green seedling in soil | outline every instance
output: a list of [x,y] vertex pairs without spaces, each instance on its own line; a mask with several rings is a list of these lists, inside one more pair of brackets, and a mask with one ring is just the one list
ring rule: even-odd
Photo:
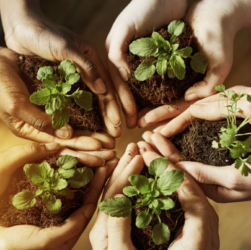
[[51,168],[51,166],[46,162],[39,164],[26,164],[24,167],[24,171],[26,175],[31,181],[33,183],[39,187],[35,194],[30,190],[26,190],[21,192],[17,194],[13,197],[12,202],[13,206],[20,210],[31,209],[36,203],[36,197],[41,196],[43,205],[48,205],[49,211],[54,214],[56,214],[60,211],[62,204],[61,200],[56,198],[56,195],[67,196],[70,192],[70,188],[78,189],[85,186],[92,180],[93,176],[93,171],[90,169],[85,167],[79,168],[75,168],[78,163],[77,158],[67,155],[58,158],[57,163],[58,169]]
[[[168,158],[159,158],[152,161],[149,168],[149,173],[155,177],[153,178],[148,178],[142,175],[138,175],[134,174],[129,177],[129,181],[132,185],[124,188],[123,192],[127,197],[111,198],[100,203],[99,208],[104,213],[113,217],[129,217],[132,213],[132,209],[142,207],[145,209],[137,215],[136,222],[136,226],[139,228],[145,228],[151,223],[153,216],[157,216],[159,224],[155,225],[152,231],[152,238],[155,244],[158,245],[165,243],[170,239],[170,231],[167,225],[161,222],[160,216],[163,212],[167,217],[169,213],[166,211],[175,207],[175,203],[169,196],[174,193],[184,180],[185,174],[182,170],[173,170],[164,172],[169,163]],[[131,201],[128,197],[138,197],[136,204],[132,205]]]
[[72,85],[79,81],[80,77],[80,74],[76,73],[76,66],[68,60],[66,60],[61,62],[58,68],[58,72],[61,77],[60,81],[57,84],[57,77],[53,73],[53,68],[50,66],[40,67],[37,73],[37,79],[41,80],[45,88],[37,91],[30,96],[30,101],[36,105],[45,105],[45,110],[48,115],[52,115],[52,124],[54,129],[59,129],[65,126],[69,122],[70,114],[70,110],[66,107],[72,105],[72,99],[74,99],[75,103],[82,108],[88,111],[92,108],[92,93],[90,92],[77,89],[74,93],[70,94],[66,94],[71,90]]
[[130,50],[133,54],[144,57],[154,57],[157,59],[153,61],[148,60],[144,60],[138,67],[135,72],[135,78],[140,81],[144,81],[151,77],[155,73],[156,67],[158,74],[163,76],[167,73],[168,77],[171,78],[177,77],[180,80],[184,79],[186,72],[186,65],[183,59],[191,58],[190,64],[192,69],[197,72],[204,74],[208,65],[208,60],[204,55],[200,53],[196,53],[193,55],[191,55],[192,51],[193,51],[191,47],[181,48],[183,49],[178,50],[179,44],[175,42],[177,37],[182,34],[185,27],[185,23],[178,20],[176,20],[171,22],[168,26],[168,33],[172,35],[170,41],[166,40],[157,32],[153,32],[151,38],[144,38],[138,39],[132,42],[129,47]]
[[251,153],[251,135],[245,141],[241,141],[236,137],[250,135],[251,133],[239,133],[238,131],[247,124],[251,122],[251,111],[247,116],[237,128],[236,121],[236,115],[241,109],[237,107],[237,102],[242,98],[246,96],[247,101],[251,103],[251,96],[244,92],[239,95],[234,91],[230,89],[227,93],[223,84],[214,88],[219,92],[221,92],[220,97],[224,97],[226,100],[227,116],[224,114],[220,115],[227,119],[228,124],[227,128],[222,127],[220,133],[220,139],[219,143],[215,141],[212,142],[212,148],[218,149],[220,143],[221,148],[226,148],[230,150],[231,159],[235,159],[235,168],[241,168],[241,174],[247,177],[250,172],[251,174],[251,169],[245,163],[251,164],[251,154],[247,159],[243,159],[247,154]]

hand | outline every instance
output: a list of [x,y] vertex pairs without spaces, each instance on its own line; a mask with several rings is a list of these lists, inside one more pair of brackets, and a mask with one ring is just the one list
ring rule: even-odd
[[142,115],[140,122],[140,127],[145,127],[165,121],[180,114],[192,104],[196,100],[215,94],[215,86],[223,83],[228,75],[232,66],[233,60],[233,45],[235,36],[240,29],[251,26],[251,19],[249,14],[251,9],[251,1],[233,1],[226,3],[226,1],[208,0],[203,0],[191,6],[185,18],[186,21],[190,24],[194,31],[194,35],[197,40],[199,51],[205,55],[208,59],[208,67],[206,75],[202,81],[195,84],[186,91],[184,98],[178,101],[176,105],[176,109],[167,105],[164,105]]
[[114,85],[122,106],[126,119],[127,126],[131,128],[136,126],[137,122],[137,110],[134,98],[126,82],[128,78],[130,71],[127,61],[127,57],[128,47],[131,41],[136,37],[142,37],[151,33],[153,29],[157,29],[164,25],[167,25],[171,20],[180,19],[184,16],[187,5],[187,0],[168,0],[170,1],[162,0],[134,0],[126,7],[116,20],[107,38],[106,45],[109,58],[108,63],[108,68],[113,80]]
[[4,121],[11,131],[16,135],[20,137],[42,143],[53,142],[57,142],[64,146],[80,150],[98,150],[102,148],[107,148],[112,149],[115,145],[115,140],[104,133],[99,133],[81,130],[75,131],[68,125],[58,130],[54,130],[52,127],[52,118],[29,101],[30,95],[24,83],[19,76],[20,72],[16,63],[16,54],[11,50],[4,48],[0,48],[0,84],[1,88],[0,97],[0,119]]
[[[96,209],[96,205],[104,184],[104,183],[111,173],[117,164],[118,160],[115,158],[107,162],[106,166],[98,168],[92,181],[87,195],[90,199],[86,199],[82,207],[74,213],[62,224],[58,226],[43,229],[35,226],[27,225],[23,225],[6,228],[4,227],[0,227],[0,248],[4,250],[10,250],[14,249],[25,250],[48,250],[52,249],[69,250],[73,247],[88,224],[92,216]],[[60,145],[57,143],[50,143],[45,145],[33,143],[15,147],[0,153],[0,157],[1,161],[0,166],[0,195],[3,195],[5,190],[6,190],[14,172],[28,163],[42,160],[49,156],[55,155],[56,153],[65,154],[76,156],[72,150],[58,152]],[[92,162],[88,164],[85,156],[80,153],[79,154],[78,160],[82,163],[86,164],[90,166]],[[100,166],[93,155],[89,157],[93,157],[93,166]],[[107,154],[104,158],[110,159]],[[15,239],[13,241],[13,235],[15,235]]]
[[98,95],[99,103],[106,127],[109,134],[114,137],[120,136],[121,132],[120,123],[120,113],[119,108],[111,82],[109,75],[93,47],[86,42],[79,36],[71,31],[54,23],[44,16],[40,9],[38,0],[32,1],[27,0],[23,1],[13,0],[7,1],[1,0],[0,5],[3,24],[5,34],[5,38],[7,46],[16,52],[28,55],[37,55],[51,61],[62,61],[66,59],[70,60],[75,63],[80,74],[83,80],[94,93]]

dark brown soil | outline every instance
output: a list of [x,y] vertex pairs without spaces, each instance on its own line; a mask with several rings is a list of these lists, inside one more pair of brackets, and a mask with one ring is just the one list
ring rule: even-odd
[[[18,55],[17,59],[17,63],[23,73],[26,80],[25,82],[30,93],[31,94],[36,91],[40,89],[45,88],[41,81],[36,78],[38,70],[40,66],[52,66],[54,73],[58,78],[59,82],[60,76],[58,73],[58,69],[59,63],[46,60],[42,58],[35,57],[22,55]],[[70,119],[69,124],[75,129],[80,129],[94,131],[101,130],[104,126],[103,119],[101,115],[100,115],[97,96],[93,94],[93,106],[90,111],[86,111],[75,104],[75,102],[69,107],[70,113]],[[72,93],[79,88],[86,91],[91,91],[81,79],[78,82],[74,84],[70,93]],[[40,106],[41,109],[44,110],[44,106]]]
[[[36,204],[33,208],[26,210],[19,210],[15,208],[12,204],[12,200],[13,196],[22,191],[27,190],[31,190],[35,192],[39,188],[29,180],[24,173],[25,172],[21,169],[15,173],[7,191],[5,192],[4,197],[1,197],[0,202],[0,225],[5,227],[9,227],[17,225],[22,225],[24,224],[38,226],[43,228],[55,226],[61,224],[65,220],[75,211],[82,206],[85,197],[88,190],[89,184],[80,189],[76,189],[70,188],[70,194],[67,196],[56,195],[57,198],[61,199],[62,203],[61,211],[57,214],[51,214],[48,209],[48,206],[42,204],[42,198],[38,196]],[[52,167],[57,168],[56,163],[57,157],[46,160]],[[76,167],[84,167],[80,162]]]
[[[134,55],[129,51],[127,58],[131,72],[128,81],[131,90],[139,109],[146,107],[157,107],[162,105],[167,104],[175,105],[175,101],[182,97],[187,89],[195,83],[203,79],[203,74],[197,73],[191,69],[190,62],[190,58],[185,59],[186,69],[186,74],[184,80],[178,80],[176,77],[171,79],[165,74],[164,79],[156,72],[152,77],[142,82],[135,79],[134,74],[135,71],[141,62],[147,58]],[[186,22],[186,26],[183,33],[178,37],[176,39],[175,43],[179,43],[179,49],[189,46],[193,49],[193,54],[198,52],[196,41],[193,35],[193,32],[190,26]],[[166,39],[170,41],[171,35],[167,31],[167,26],[166,26],[156,31]],[[150,57],[146,59],[153,61],[156,59],[154,57]]]
[[[209,121],[197,119],[189,126],[187,130],[169,139],[174,143],[174,144],[180,151],[182,155],[184,161],[194,161],[203,163],[208,165],[219,166],[225,166],[233,164],[235,160],[231,159],[230,153],[228,149],[222,148],[216,149],[212,148],[212,141],[220,142],[219,133],[221,127],[227,127],[227,120],[217,121]],[[240,129],[240,133],[246,133],[251,132],[251,126],[247,125]],[[244,140],[248,137],[243,136],[238,138],[240,140]],[[241,120],[237,120],[237,126],[243,121]]]
[[[152,230],[155,225],[159,223],[157,216],[154,215],[151,224],[145,228],[141,229],[136,227],[135,223],[136,221],[136,215],[142,211],[148,209],[145,207],[141,207],[134,210],[132,216],[132,231],[131,235],[132,241],[136,249],[141,250],[167,250],[170,245],[174,239],[176,233],[184,224],[184,212],[179,202],[177,194],[174,194],[168,197],[172,198],[176,202],[176,207],[169,211],[171,215],[171,218],[168,218],[164,211],[160,216],[162,222],[166,224],[169,228],[171,233],[170,236],[170,240],[166,243],[158,246],[153,242],[152,237]],[[148,169],[149,168],[145,167],[141,174],[145,175],[148,178],[153,177],[148,173]],[[138,197],[134,197],[134,199],[131,199],[134,204],[136,203]]]

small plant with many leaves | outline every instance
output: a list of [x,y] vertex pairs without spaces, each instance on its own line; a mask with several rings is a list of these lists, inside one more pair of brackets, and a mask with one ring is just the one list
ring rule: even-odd
[[149,60],[144,60],[138,67],[135,72],[135,78],[140,81],[144,81],[151,77],[155,72],[157,68],[157,74],[164,76],[166,73],[170,79],[176,77],[180,80],[184,79],[186,72],[186,65],[184,59],[191,58],[190,64],[192,69],[198,73],[204,74],[206,70],[208,64],[208,60],[203,54],[199,53],[192,54],[193,49],[189,46],[178,50],[179,44],[175,42],[176,38],[181,35],[185,27],[185,23],[178,20],[176,20],[171,22],[168,26],[168,33],[172,35],[170,41],[166,40],[157,32],[153,32],[151,38],[144,38],[138,39],[132,42],[129,47],[130,50],[133,54],[144,57],[154,57],[157,59],[153,61]]
[[61,62],[58,68],[58,73],[60,74],[61,78],[59,82],[57,82],[57,76],[53,74],[53,68],[49,66],[40,67],[37,73],[37,79],[42,81],[45,88],[39,90],[34,93],[30,96],[30,101],[37,105],[45,105],[45,110],[48,115],[52,115],[52,124],[54,129],[59,129],[65,126],[69,122],[70,114],[70,110],[66,107],[72,105],[72,98],[77,105],[84,109],[88,111],[92,108],[92,93],[90,92],[77,89],[74,93],[68,94],[72,87],[72,85],[78,82],[80,78],[80,74],[76,73],[76,66],[68,60],[64,60],[66,61]]
[[36,197],[42,197],[42,204],[47,205],[51,213],[56,214],[60,211],[62,204],[61,200],[56,198],[57,195],[66,196],[70,193],[70,188],[78,189],[85,186],[92,180],[93,176],[93,171],[87,167],[75,168],[78,163],[77,158],[67,155],[59,157],[56,164],[58,168],[54,169],[46,162],[39,164],[25,164],[24,169],[25,175],[30,179],[32,183],[39,187],[35,193],[30,190],[26,190],[21,192],[17,194],[13,197],[12,202],[13,206],[20,210],[30,209],[35,206],[36,202]]
[[[175,207],[175,202],[168,196],[172,195],[183,182],[185,175],[184,171],[178,170],[165,171],[169,163],[168,158],[159,158],[152,161],[149,168],[149,174],[154,176],[154,178],[148,178],[142,175],[138,175],[134,174],[129,177],[129,181],[132,185],[124,188],[123,192],[127,197],[110,198],[100,203],[99,208],[101,211],[113,217],[127,217],[132,214],[132,210],[143,206],[146,209],[137,215],[136,222],[136,226],[139,228],[145,228],[152,222],[153,216],[157,216],[159,223],[155,225],[152,231],[152,237],[153,241],[157,246],[166,242],[170,239],[170,231],[168,227],[165,223],[162,223],[160,215],[164,213],[169,219],[170,215],[169,210]],[[132,197],[137,196],[137,201],[134,206],[128,197]]]
[[237,121],[236,116],[237,112],[242,111],[237,106],[239,100],[246,96],[247,101],[251,103],[251,96],[244,92],[239,95],[234,91],[230,89],[227,93],[224,85],[220,85],[215,88],[217,91],[221,92],[220,97],[224,97],[226,100],[226,106],[225,106],[227,110],[228,116],[222,114],[220,115],[227,119],[228,124],[227,128],[222,127],[220,133],[220,139],[219,143],[213,140],[212,145],[213,148],[218,149],[220,144],[220,148],[226,148],[230,150],[231,159],[235,159],[235,168],[241,168],[241,174],[247,177],[250,172],[251,174],[251,169],[245,163],[251,164],[251,155],[248,156],[247,159],[242,159],[246,156],[251,153],[251,135],[246,140],[240,141],[237,137],[250,135],[251,133],[239,133],[239,130],[246,125],[251,122],[251,111],[248,115],[242,122],[238,127],[235,121]]

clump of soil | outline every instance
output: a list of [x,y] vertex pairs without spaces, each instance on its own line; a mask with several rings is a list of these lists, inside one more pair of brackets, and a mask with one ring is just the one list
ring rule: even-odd
[[[22,55],[17,55],[17,63],[23,73],[26,80],[25,82],[30,93],[31,94],[36,91],[40,89],[45,88],[41,81],[36,78],[38,70],[40,66],[50,66],[53,68],[53,72],[57,77],[57,81],[61,80],[58,71],[58,67],[60,63],[49,61],[42,58],[30,56]],[[98,100],[97,96],[93,93],[93,108],[89,111],[84,110],[73,102],[69,108],[70,112],[70,119],[69,124],[75,129],[80,129],[94,131],[101,130],[104,126],[103,119],[99,111]],[[68,93],[72,93],[78,89],[92,92],[81,79],[73,85],[71,91]],[[39,106],[44,112],[45,106]]]
[[[168,197],[173,199],[176,205],[173,209],[169,210],[171,216],[169,219],[166,215],[165,211],[162,212],[160,216],[162,222],[166,224],[169,228],[170,232],[170,240],[162,245],[155,245],[152,239],[152,231],[154,226],[159,223],[157,216],[154,215],[151,224],[145,228],[141,229],[136,227],[136,218],[139,213],[148,208],[146,207],[141,207],[133,210],[132,219],[132,229],[131,238],[134,245],[136,249],[141,250],[167,250],[170,245],[174,239],[176,233],[184,224],[184,212],[179,202],[177,194],[175,193]],[[141,174],[146,176],[148,178],[153,178],[153,176],[149,174],[147,166],[145,167],[141,173]],[[136,202],[138,197],[132,197],[131,200],[134,205]]]
[[[197,73],[191,68],[190,63],[190,58],[184,59],[186,66],[186,74],[184,80],[179,80],[175,77],[176,78],[169,78],[166,74],[163,79],[156,71],[153,76],[145,81],[138,81],[134,76],[135,71],[142,61],[144,61],[147,57],[141,57],[133,54],[129,51],[127,58],[128,63],[131,71],[128,81],[131,90],[139,109],[146,107],[157,107],[165,104],[174,105],[176,100],[180,99],[184,95],[185,91],[195,83],[203,79],[203,74]],[[196,40],[193,35],[193,31],[187,22],[185,28],[181,35],[176,38],[175,43],[179,43],[179,49],[189,46],[193,49],[193,54],[198,52]],[[167,26],[166,26],[156,31],[165,39],[170,41],[171,35],[167,31]],[[148,60],[154,61],[155,59],[153,56],[146,59]]]
[[[217,149],[212,148],[212,143],[215,139],[219,144],[220,138],[220,131],[221,127],[227,127],[227,120],[217,121],[208,121],[200,119],[197,119],[183,132],[169,139],[172,141],[172,142],[180,151],[184,161],[194,161],[203,163],[208,165],[219,166],[225,166],[233,164],[235,160],[231,158],[229,150],[225,148],[221,148]],[[251,133],[251,128],[248,124],[239,130],[240,133]],[[240,140],[244,140],[248,138],[246,136],[242,136],[237,139]],[[237,126],[241,125],[242,120],[240,118],[237,122]]]
[[[70,194],[66,196],[57,195],[56,197],[62,201],[62,206],[61,211],[57,214],[51,214],[49,210],[47,205],[42,205],[42,199],[39,195],[36,199],[37,201],[33,208],[26,210],[19,210],[12,205],[12,198],[18,193],[25,190],[31,190],[35,193],[38,188],[39,187],[32,183],[28,177],[27,177],[24,172],[22,168],[15,173],[11,182],[3,197],[0,200],[0,225],[5,227],[9,227],[17,225],[32,225],[44,228],[49,227],[55,226],[60,224],[64,221],[75,211],[83,205],[83,202],[89,187],[89,185],[79,189],[70,188]],[[46,160],[53,168],[57,168],[56,163],[57,158],[53,157]],[[85,167],[80,162],[76,167]]]

